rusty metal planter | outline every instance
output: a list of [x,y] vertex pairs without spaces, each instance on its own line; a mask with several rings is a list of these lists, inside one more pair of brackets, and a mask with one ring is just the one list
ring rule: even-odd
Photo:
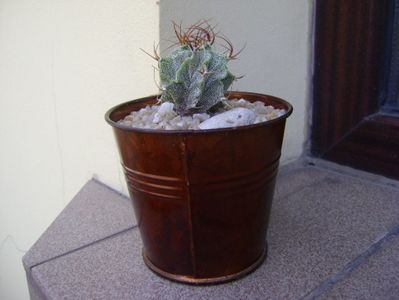
[[197,284],[207,284],[225,282],[238,278],[252,271],[262,263],[266,255],[266,234],[286,119],[292,113],[292,106],[283,100],[267,95],[243,92],[230,92],[229,98],[244,98],[250,101],[259,101],[287,110],[287,114],[271,121],[253,125],[224,129],[168,131],[127,128],[116,123],[131,112],[156,102],[156,96],[140,99],[119,105],[106,112],[106,120],[113,127],[144,247],[142,255],[147,266],[161,276],[181,282]]

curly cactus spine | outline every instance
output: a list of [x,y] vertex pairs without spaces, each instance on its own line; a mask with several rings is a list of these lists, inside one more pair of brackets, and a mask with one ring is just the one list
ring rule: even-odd
[[174,107],[178,114],[183,115],[208,111],[222,100],[225,93],[232,83],[235,78],[229,71],[227,67],[228,58],[224,55],[213,50],[209,43],[197,48],[193,48],[188,45],[184,45],[173,51],[170,55],[159,60],[161,86],[163,90],[161,101],[168,101],[174,103]]

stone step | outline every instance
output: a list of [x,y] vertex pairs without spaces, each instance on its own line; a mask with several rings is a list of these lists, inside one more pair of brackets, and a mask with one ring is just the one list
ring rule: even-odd
[[[389,256],[399,257],[397,242],[384,242],[399,234],[394,230],[399,224],[399,189],[313,167],[297,167],[285,168],[278,178],[268,234],[268,257],[263,265],[245,278],[230,283],[213,286],[199,287],[183,285],[158,277],[145,266],[141,254],[142,244],[130,204],[126,198],[95,181],[90,181],[72,201],[25,256],[24,261],[32,299],[257,299],[302,299],[338,297],[345,295],[351,298],[367,299],[366,295],[389,298],[399,294],[398,285],[399,268],[389,267]],[[379,271],[385,283],[384,289],[378,284]],[[359,290],[350,287],[355,285]]]

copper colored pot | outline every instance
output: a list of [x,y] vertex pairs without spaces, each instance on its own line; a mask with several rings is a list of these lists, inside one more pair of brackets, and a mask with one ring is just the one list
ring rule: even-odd
[[169,131],[127,128],[115,123],[131,112],[156,102],[156,96],[144,98],[119,105],[106,112],[106,120],[113,127],[144,247],[143,252],[144,261],[151,270],[164,277],[181,282],[197,284],[207,284],[225,282],[238,278],[252,271],[262,263],[266,255],[266,234],[274,189],[275,179],[279,162],[286,118],[292,113],[292,106],[283,100],[267,95],[243,92],[231,92],[228,98],[244,98],[250,101],[259,101],[287,110],[287,114],[269,122],[235,128],[200,130]]

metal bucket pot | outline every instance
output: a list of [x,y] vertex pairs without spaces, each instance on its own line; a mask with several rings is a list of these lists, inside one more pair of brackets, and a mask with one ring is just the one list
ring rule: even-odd
[[186,283],[205,284],[225,282],[241,277],[257,268],[263,261],[266,255],[266,234],[274,190],[275,179],[279,162],[286,118],[292,113],[292,106],[285,101],[271,96],[244,92],[231,92],[228,98],[243,98],[253,102],[260,101],[278,108],[286,109],[288,114],[268,122],[235,128],[175,131],[126,128],[116,123],[131,112],[156,102],[156,96],[144,98],[119,105],[106,112],[106,121],[113,127],[120,153],[121,159],[144,246],[143,255],[146,265],[156,273],[166,278]]

